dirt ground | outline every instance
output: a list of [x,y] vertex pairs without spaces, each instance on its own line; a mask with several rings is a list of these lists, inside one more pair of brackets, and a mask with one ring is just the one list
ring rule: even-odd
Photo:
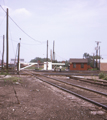
[[[45,83],[40,81],[34,77],[30,76],[26,76],[22,75],[24,76],[16,76],[18,77],[20,77],[17,79],[16,77],[12,76],[12,77],[10,76],[9,80],[4,78],[4,76],[0,76],[0,120],[107,120],[107,111],[99,107],[87,102],[67,93],[63,92],[60,90]],[[14,79],[12,78],[13,77],[14,77]]]

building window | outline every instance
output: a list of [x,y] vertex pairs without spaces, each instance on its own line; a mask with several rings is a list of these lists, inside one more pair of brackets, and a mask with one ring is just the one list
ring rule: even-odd
[[84,68],[84,64],[82,62],[81,64],[81,68]]
[[73,68],[76,68],[76,63],[73,63]]

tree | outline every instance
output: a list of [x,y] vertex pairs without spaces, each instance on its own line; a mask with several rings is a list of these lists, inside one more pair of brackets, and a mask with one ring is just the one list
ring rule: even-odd
[[90,55],[88,53],[84,53],[83,56],[83,58],[90,58]]
[[93,65],[96,65],[96,58],[97,57],[97,59],[101,59],[101,56],[96,56],[94,56],[94,57],[88,54],[89,53],[85,53],[83,54],[83,58],[89,59],[88,60],[88,65],[92,66],[90,67],[96,67]]
[[[43,58],[37,57],[33,59],[29,62],[37,62],[42,63],[47,61],[47,58]],[[51,61],[48,57],[48,62],[50,62]]]

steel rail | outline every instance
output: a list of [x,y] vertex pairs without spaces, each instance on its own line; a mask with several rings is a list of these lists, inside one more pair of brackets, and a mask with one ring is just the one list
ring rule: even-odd
[[[100,82],[92,82],[92,79],[90,82],[88,78],[87,81],[82,79],[71,77],[70,76],[71,79],[80,80],[81,81],[90,83],[95,84],[102,86],[107,86],[107,85],[99,83]],[[105,81],[104,83],[106,83]]]
[[83,87],[79,85],[74,84],[67,82],[66,82],[62,80],[57,79],[46,76],[42,75],[42,76],[53,79],[54,80],[62,82],[67,84],[70,85],[83,89],[93,92],[94,92],[101,95],[107,96],[107,94],[102,92],[101,92],[91,89],[84,87]]
[[36,78],[51,85],[56,87],[62,90],[74,95],[83,99],[94,104],[103,108],[107,110],[107,106],[98,102],[95,101],[83,96],[71,91],[60,86],[55,84],[42,79],[42,78],[36,76]]

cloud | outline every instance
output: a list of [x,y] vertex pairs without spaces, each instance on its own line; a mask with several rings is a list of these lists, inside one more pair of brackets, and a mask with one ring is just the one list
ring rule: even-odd
[[26,17],[24,16],[29,17],[32,15],[30,11],[29,13],[28,9],[27,11],[26,8],[19,8],[21,9],[16,9],[13,13],[12,15],[17,16],[23,16]]
[[[21,16],[26,17],[31,17],[32,13],[25,8],[21,8],[14,10],[8,6],[4,6],[3,4],[2,8],[6,11],[7,7],[8,8],[9,14],[10,16],[18,18],[16,17],[23,17]],[[0,11],[1,14],[4,14],[4,11]]]

